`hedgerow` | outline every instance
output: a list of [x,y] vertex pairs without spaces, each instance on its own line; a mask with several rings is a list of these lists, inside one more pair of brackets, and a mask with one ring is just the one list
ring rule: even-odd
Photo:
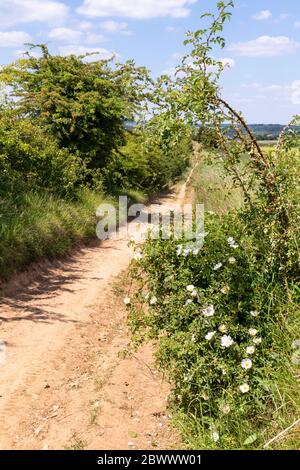
[[[205,213],[204,247],[200,250],[190,250],[187,239],[176,240],[172,234],[170,240],[149,240],[141,250],[141,255],[132,263],[132,277],[137,288],[127,299],[131,327],[137,342],[150,338],[157,341],[157,362],[167,373],[173,386],[172,403],[181,414],[183,423],[195,422],[190,433],[182,426],[189,442],[210,448],[235,448],[260,447],[275,430],[290,419],[299,409],[299,388],[294,397],[283,386],[283,376],[294,392],[298,388],[295,376],[296,365],[292,361],[293,340],[299,339],[299,278],[300,266],[299,245],[299,137],[291,130],[285,129],[274,151],[263,152],[242,115],[222,99],[218,81],[224,67],[222,63],[212,57],[216,46],[226,46],[221,34],[233,3],[218,2],[216,15],[207,13],[201,18],[212,23],[197,32],[189,32],[185,43],[191,49],[178,68],[176,78],[162,77],[160,93],[164,94],[164,106],[176,116],[184,115],[186,120],[197,127],[207,128],[209,132],[202,132],[204,147],[210,149],[209,164],[223,164],[226,177],[230,177],[234,186],[240,188],[244,198],[242,207],[221,215]],[[200,159],[205,156],[200,150]]]

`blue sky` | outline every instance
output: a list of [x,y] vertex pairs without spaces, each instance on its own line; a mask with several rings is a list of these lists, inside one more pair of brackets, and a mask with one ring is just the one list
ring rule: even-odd
[[[214,0],[0,0],[0,63],[4,64],[16,59],[24,49],[24,42],[47,43],[51,52],[60,54],[81,53],[88,51],[100,51],[103,58],[115,51],[122,61],[133,57],[139,65],[144,65],[151,69],[154,76],[170,70],[176,65],[184,50],[183,42],[185,31],[197,29],[201,26],[199,18],[202,13],[213,9],[216,3]],[[294,115],[300,113],[300,0],[237,0],[233,15],[233,20],[226,26],[225,33],[228,47],[216,56],[226,59],[230,66],[224,74],[222,81],[224,96],[238,109],[243,112],[249,122],[276,123],[285,123]]]

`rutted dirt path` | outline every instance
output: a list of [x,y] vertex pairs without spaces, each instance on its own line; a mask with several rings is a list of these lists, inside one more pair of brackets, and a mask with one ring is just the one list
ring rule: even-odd
[[[126,284],[126,270],[132,256],[132,249],[128,247],[127,241],[109,241],[83,248],[64,262],[45,263],[41,266],[32,267],[30,273],[18,276],[5,287],[0,302],[0,339],[6,343],[6,362],[0,366],[0,449],[62,449],[66,448],[107,449],[145,449],[160,448],[169,449],[178,446],[178,437],[170,425],[166,410],[166,400],[169,390],[168,385],[154,368],[151,347],[145,346],[132,357],[124,359],[120,354],[128,346],[130,339],[125,320],[126,314],[121,298],[113,293],[113,285],[117,279]],[[176,190],[161,202],[182,202],[185,197],[186,185]]]

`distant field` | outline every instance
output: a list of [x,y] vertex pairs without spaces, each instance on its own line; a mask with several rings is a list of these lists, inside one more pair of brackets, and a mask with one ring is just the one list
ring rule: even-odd
[[262,141],[258,141],[259,145],[264,147],[267,146],[273,147],[277,144],[277,140],[260,140]]

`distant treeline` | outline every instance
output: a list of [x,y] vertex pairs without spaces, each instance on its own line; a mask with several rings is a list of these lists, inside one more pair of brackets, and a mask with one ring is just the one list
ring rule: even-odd
[[[273,140],[277,139],[282,131],[285,127],[284,125],[278,124],[252,124],[249,126],[252,131],[258,138],[262,138],[262,140]],[[295,132],[300,135],[300,127],[298,126],[291,126],[291,130]]]
[[[250,124],[249,127],[255,136],[259,140],[274,140],[278,139],[278,138],[285,127],[285,125],[277,124]],[[290,126],[290,130],[300,135],[300,126]],[[224,124],[223,128],[228,130],[227,132],[230,137],[231,132],[232,132],[228,126]]]

